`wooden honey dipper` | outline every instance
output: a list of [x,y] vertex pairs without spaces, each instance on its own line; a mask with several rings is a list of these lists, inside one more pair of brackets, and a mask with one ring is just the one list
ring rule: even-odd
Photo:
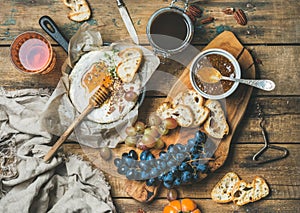
[[49,161],[63,143],[70,135],[77,126],[83,119],[83,118],[91,112],[94,108],[99,107],[105,102],[110,95],[111,91],[110,87],[112,82],[111,78],[108,75],[104,80],[104,82],[96,92],[90,97],[88,106],[87,106],[84,110],[71,124],[67,129],[56,142],[44,157],[44,161],[47,162]]

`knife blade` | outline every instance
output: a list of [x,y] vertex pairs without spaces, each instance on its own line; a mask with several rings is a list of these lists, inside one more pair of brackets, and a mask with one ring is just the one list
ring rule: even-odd
[[135,44],[139,44],[139,42],[137,34],[132,22],[132,21],[126,7],[124,2],[122,1],[124,0],[117,0],[117,5],[119,9],[120,14],[130,36]]

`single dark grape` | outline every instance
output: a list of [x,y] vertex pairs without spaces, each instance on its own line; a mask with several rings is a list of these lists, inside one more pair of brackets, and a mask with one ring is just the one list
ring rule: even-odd
[[174,186],[180,186],[182,182],[181,183],[181,178],[176,178],[173,183]]
[[133,180],[134,178],[134,174],[135,170],[131,168],[127,170],[129,171],[126,172],[126,178],[130,180]]
[[164,161],[160,159],[159,158],[156,162],[157,168],[163,171],[164,170],[166,169],[167,165],[168,164]]
[[159,153],[159,157],[160,157],[165,154],[167,153],[164,151],[160,151]]
[[143,172],[135,169],[134,172],[134,180],[141,180],[141,173]]
[[128,157],[128,153],[123,153],[122,155],[122,159],[124,159]]
[[188,140],[188,144],[187,142],[189,148],[196,146],[195,145],[195,140],[196,139],[192,138]]
[[172,187],[172,183],[170,182],[163,182],[164,187],[168,188],[166,189],[171,189]]
[[161,159],[165,161],[168,161],[170,157],[169,153],[167,153],[164,151],[162,151],[162,153],[161,151],[159,155],[160,159]]
[[173,173],[169,172],[164,176],[163,181],[166,182],[170,183],[174,181],[174,178]]
[[189,163],[186,169],[186,171],[193,172],[194,170],[194,169]]
[[148,155],[150,152],[149,150],[145,150],[141,152],[140,156],[140,160],[146,160]]
[[189,166],[186,162],[182,162],[179,166],[178,170],[179,168],[179,171],[183,171],[187,170],[188,166]]
[[197,131],[195,134],[195,138],[197,142],[201,143],[205,143],[206,139],[206,134],[200,131]]
[[120,167],[123,163],[123,161],[119,158],[115,158],[114,160],[114,164],[116,167]]
[[176,146],[172,144],[172,147],[170,144],[168,148],[168,153],[172,154],[176,154],[176,153],[180,152],[177,147],[178,146]]
[[128,167],[125,165],[120,165],[122,166],[118,167],[117,172],[122,175],[125,175],[128,170]]
[[142,171],[141,174],[141,180],[148,180],[150,177],[150,173],[148,171],[146,172],[147,171]]
[[172,167],[177,165],[177,164],[176,160],[172,159],[171,158],[168,162],[167,160],[167,167],[171,168]]
[[149,170],[149,166],[148,162],[143,160],[144,161],[139,161],[138,165],[140,169],[144,171],[148,171]]
[[179,152],[177,153],[176,153],[175,157],[177,161],[178,162],[182,162],[186,157],[187,156],[183,153]]
[[128,156],[135,160],[138,160],[138,155],[135,150],[130,150],[128,154]]
[[191,155],[191,159],[194,160],[198,160],[200,157],[200,153],[194,153]]
[[135,162],[135,160],[128,156],[129,157],[124,158],[124,162],[125,162],[127,166],[128,164],[128,167],[134,167],[135,165],[136,160]]
[[203,152],[204,148],[202,145],[198,145],[196,146],[199,152]]
[[170,144],[167,149],[168,152],[170,152],[170,150],[173,150],[174,144]]
[[186,152],[186,146],[185,146],[182,144],[176,144],[174,146],[179,150],[177,151],[184,153],[182,152]]
[[203,164],[199,164],[196,166],[196,170],[201,172],[205,172],[207,168],[207,165]]
[[146,159],[148,161],[155,159],[154,155],[150,152],[149,152]]
[[193,174],[192,177],[194,180],[198,180],[199,178],[199,174],[197,172]]
[[174,179],[178,177],[180,177],[180,176],[182,172],[180,171],[179,171],[178,167],[173,167],[173,169],[172,167],[170,171],[173,175]]
[[147,180],[146,183],[147,186],[153,186],[155,184],[156,180],[155,178],[151,178]]
[[153,177],[157,177],[159,174],[159,170],[156,168],[152,168],[150,172],[150,176]]
[[183,183],[187,183],[191,181],[192,177],[192,173],[188,171],[185,171],[182,173],[181,180]]
[[195,146],[190,149],[190,153],[195,154],[193,153],[198,153],[199,151],[197,147]]

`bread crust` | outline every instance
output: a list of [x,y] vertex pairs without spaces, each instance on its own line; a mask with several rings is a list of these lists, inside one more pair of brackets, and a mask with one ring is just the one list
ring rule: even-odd
[[119,55],[123,60],[119,63],[116,69],[116,72],[120,79],[124,82],[128,83],[132,81],[141,64],[143,55],[142,51],[138,48],[129,48],[120,52]]
[[265,197],[269,194],[269,188],[266,182],[263,178],[257,176],[254,179],[251,183],[246,183],[245,181],[241,181],[234,187],[233,192],[233,201],[236,205],[240,206],[253,202],[257,201]]
[[226,135],[229,133],[229,126],[227,122],[225,114],[219,101],[215,100],[208,100],[205,102],[205,106],[210,110],[210,115],[206,121],[205,122],[203,126],[204,129],[207,134],[214,138],[221,139]]
[[235,173],[234,172],[230,172],[226,174],[225,175],[215,186],[211,192],[211,196],[213,200],[219,203],[227,203],[233,201],[232,192],[235,186],[240,180],[239,176]]
[[190,126],[194,127],[198,127],[203,124],[206,119],[208,118],[209,114],[209,109],[203,105],[205,101],[204,98],[195,91],[193,90],[187,90],[187,91],[179,93],[173,100],[172,105],[173,103],[173,107],[175,107],[180,104],[185,105],[188,107],[189,107],[193,114],[194,120],[193,124]]
[[77,22],[81,22],[89,19],[91,15],[91,11],[89,6],[86,0],[71,0],[73,1],[67,0],[63,0],[63,3],[72,10],[68,15],[68,17],[69,19]]

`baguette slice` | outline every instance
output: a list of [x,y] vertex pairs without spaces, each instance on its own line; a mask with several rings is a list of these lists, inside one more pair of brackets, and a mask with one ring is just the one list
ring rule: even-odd
[[213,200],[219,203],[227,203],[233,200],[232,193],[234,187],[240,180],[240,179],[237,174],[233,173],[234,172],[229,172],[219,181],[213,189],[211,193],[212,200]]
[[226,135],[229,133],[229,127],[223,110],[221,105],[218,101],[214,100],[208,100],[205,102],[205,106],[210,110],[210,115],[203,125],[204,129],[208,135],[209,135],[215,138],[221,139]]
[[68,14],[68,18],[72,20],[77,22],[81,22],[89,19],[91,15],[91,11],[88,4],[86,0],[71,0],[73,1],[68,0],[64,0],[63,3],[73,11]]
[[253,201],[255,201],[267,196],[268,195],[270,190],[269,189],[268,185],[264,179],[260,177],[255,177],[255,179],[253,181],[254,186],[254,190]]
[[241,206],[247,204],[251,202],[254,202],[261,199],[269,194],[269,188],[265,180],[259,177],[257,177],[251,182],[253,183],[248,183],[244,181],[243,180],[238,182],[234,187],[233,192],[232,190],[233,200],[234,204]]
[[138,48],[129,48],[120,52],[119,55],[123,60],[119,63],[116,69],[117,74],[122,81],[128,83],[132,81],[141,63],[143,55],[142,51]]
[[167,103],[164,103],[158,108],[156,112],[158,116],[162,119],[170,118],[174,118],[177,122],[179,126],[184,127],[190,127],[193,123],[194,121],[193,114],[190,109],[190,108],[184,105],[177,105],[174,109],[172,108],[170,103],[166,102]]
[[209,110],[207,107],[203,106],[204,102],[204,98],[195,91],[193,90],[187,90],[187,91],[179,93],[173,100],[173,105],[174,107],[180,104],[188,106],[191,110],[194,116],[194,121],[192,125],[193,127],[197,127],[201,125],[207,119],[209,115]]

